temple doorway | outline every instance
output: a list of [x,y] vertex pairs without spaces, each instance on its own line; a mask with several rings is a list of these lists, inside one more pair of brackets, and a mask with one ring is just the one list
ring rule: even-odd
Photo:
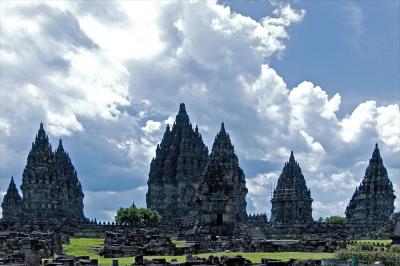
[[222,213],[218,213],[217,216],[217,226],[219,226],[223,225],[223,214]]

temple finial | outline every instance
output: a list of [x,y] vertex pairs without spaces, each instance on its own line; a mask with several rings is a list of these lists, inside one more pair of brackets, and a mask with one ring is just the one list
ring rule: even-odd
[[181,103],[179,109],[179,113],[186,113],[186,111],[185,104],[183,103]]
[[57,149],[57,151],[64,151],[63,144],[62,143],[62,139],[59,139],[59,143]]
[[224,123],[223,121],[221,124],[220,132],[227,132],[225,130]]
[[372,158],[377,159],[378,159],[382,156],[380,156],[379,146],[378,148],[378,143],[376,143],[375,146],[373,153]]
[[292,150],[290,156],[289,161],[290,162],[295,162],[294,154]]
[[41,120],[40,124],[39,131],[38,129],[37,137],[41,139],[45,139],[47,137],[46,134],[45,130],[44,129],[43,123]]

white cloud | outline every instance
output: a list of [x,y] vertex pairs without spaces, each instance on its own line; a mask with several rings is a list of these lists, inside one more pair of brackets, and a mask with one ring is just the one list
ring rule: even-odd
[[247,202],[252,204],[256,212],[267,213],[270,215],[271,201],[270,203],[272,193],[274,188],[273,185],[277,183],[278,175],[272,172],[270,173],[259,174],[252,178],[247,178],[246,186],[248,189]]
[[147,133],[151,133],[160,129],[161,125],[161,123],[157,121],[149,120],[147,121],[146,122],[146,126],[141,128],[143,129],[142,130]]
[[376,102],[372,101],[367,101],[369,102],[362,103],[355,109],[351,115],[345,118],[341,121],[342,131],[340,132],[343,140],[346,142],[353,142],[359,140],[361,134],[366,130],[375,128],[376,119],[375,121],[376,111]]
[[377,119],[376,117],[377,123],[376,128],[380,139],[388,146],[395,151],[400,151],[400,112],[399,105],[395,105],[391,105],[379,107],[377,109]]
[[9,136],[11,132],[11,127],[8,121],[7,120],[7,119],[0,117],[0,132],[5,135]]

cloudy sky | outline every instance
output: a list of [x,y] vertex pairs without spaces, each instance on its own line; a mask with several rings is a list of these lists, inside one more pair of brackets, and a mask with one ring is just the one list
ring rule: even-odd
[[76,168],[85,192],[85,215],[100,220],[111,220],[118,207],[127,206],[133,201],[139,206],[145,206],[149,164],[167,124],[173,122],[180,102],[185,102],[192,124],[197,124],[207,146],[211,148],[213,139],[222,120],[230,134],[246,176],[249,192],[247,198],[247,212],[265,212],[270,216],[270,187],[274,185],[292,149],[300,165],[313,197],[314,218],[337,214],[342,215],[351,196],[364,174],[375,143],[379,143],[383,159],[396,190],[396,208],[400,208],[400,179],[399,42],[400,6],[398,1],[297,1],[186,1],[182,2],[152,1],[101,1],[42,2],[1,1],[0,48],[0,194],[4,194],[11,176],[15,177],[18,187],[31,144],[42,120],[54,147],[60,137]]

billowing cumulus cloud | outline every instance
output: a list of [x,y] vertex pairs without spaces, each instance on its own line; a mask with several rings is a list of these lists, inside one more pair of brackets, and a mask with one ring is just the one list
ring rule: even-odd
[[104,220],[112,219],[118,207],[130,205],[134,200],[137,206],[144,206],[149,165],[167,123],[172,124],[180,102],[185,102],[192,123],[197,124],[206,144],[210,147],[221,121],[225,122],[247,178],[249,212],[269,212],[271,191],[292,149],[302,169],[314,199],[314,217],[343,213],[348,200],[362,177],[376,140],[380,143],[384,161],[398,190],[396,177],[399,173],[400,137],[400,113],[398,103],[381,107],[373,100],[361,103],[349,114],[339,118],[341,94],[328,95],[325,89],[309,80],[288,89],[284,79],[268,63],[274,55],[284,60],[284,49],[290,49],[288,28],[295,23],[300,23],[306,14],[305,10],[296,10],[287,5],[278,6],[271,14],[257,21],[232,11],[214,1],[174,2],[143,2],[133,1],[109,2],[104,6],[88,1],[58,2],[19,2],[3,4],[1,11],[1,26],[0,66],[1,70],[0,149],[1,193],[5,192],[10,176],[14,175],[19,184],[29,148],[39,124],[42,119],[53,145],[60,136],[76,167],[85,191],[85,212],[89,217]]

